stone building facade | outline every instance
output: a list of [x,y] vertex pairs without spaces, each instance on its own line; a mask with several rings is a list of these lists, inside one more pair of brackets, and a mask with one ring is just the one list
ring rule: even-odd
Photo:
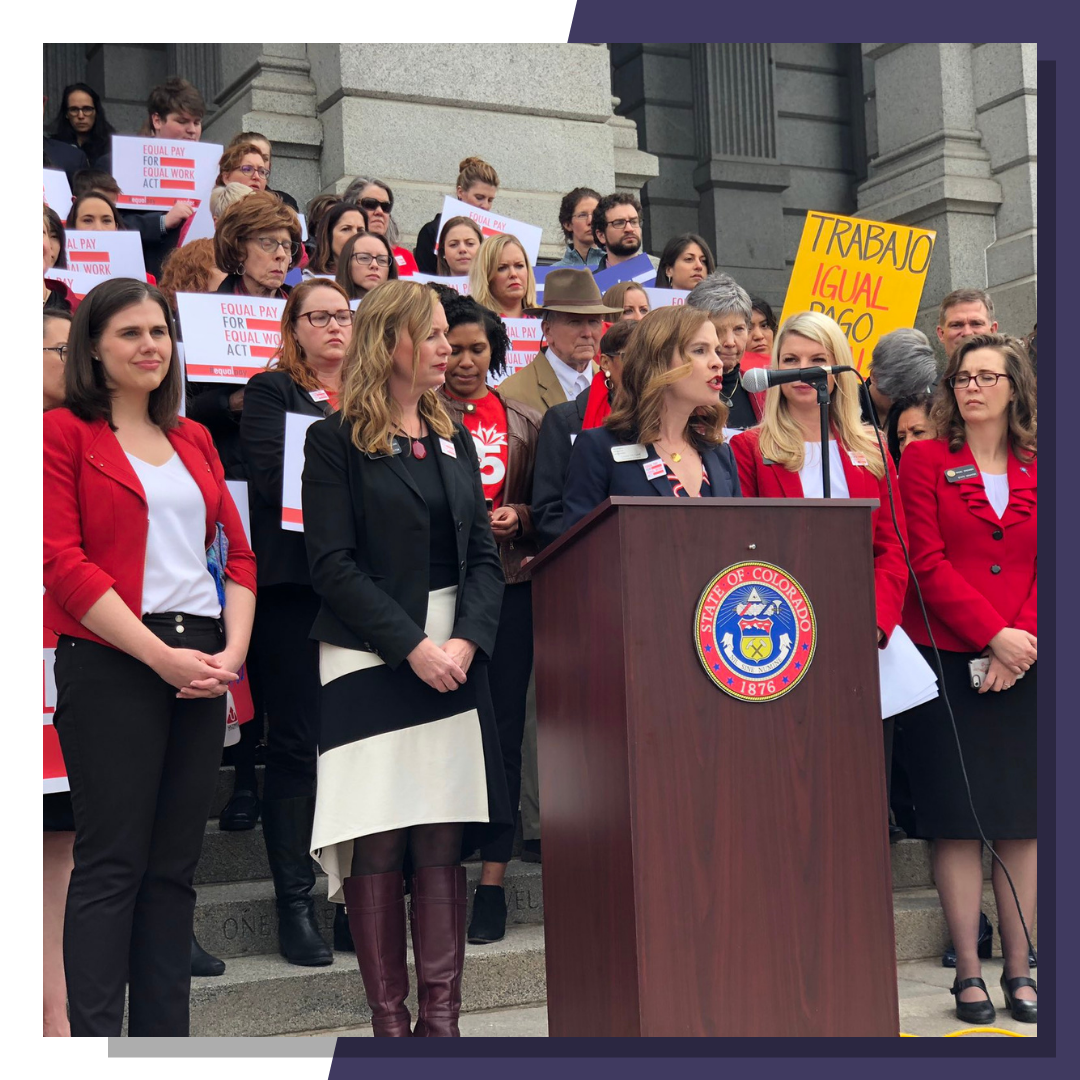
[[[396,219],[406,242],[439,210],[462,157],[474,153],[494,163],[500,175],[499,211],[544,227],[543,259],[562,254],[556,215],[560,196],[575,185],[640,192],[646,211],[646,246],[657,255],[670,236],[689,230],[705,235],[723,266],[751,291],[781,303],[807,209],[817,209],[932,228],[939,233],[917,324],[931,333],[938,299],[955,286],[989,287],[1003,330],[1026,334],[1036,320],[1036,45],[1015,43],[733,43],[500,45],[498,66],[489,63],[491,45],[357,44],[45,45],[45,91],[54,102],[67,82],[87,81],[101,93],[111,120],[119,130],[137,130],[150,87],[175,72],[198,84],[210,107],[203,138],[225,142],[239,129],[258,129],[274,142],[273,183],[304,202],[321,190],[342,190],[356,174],[376,175],[393,186]],[[527,72],[528,78],[506,79],[506,71]]]

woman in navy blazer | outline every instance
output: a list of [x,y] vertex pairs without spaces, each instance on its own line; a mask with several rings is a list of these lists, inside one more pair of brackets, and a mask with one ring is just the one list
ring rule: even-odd
[[637,325],[624,350],[622,389],[604,426],[583,431],[574,442],[564,492],[563,529],[569,528],[610,496],[737,497],[741,494],[738,473],[730,448],[723,443],[722,429],[728,412],[721,399],[723,371],[718,335],[707,313],[685,306],[671,306],[652,311]]

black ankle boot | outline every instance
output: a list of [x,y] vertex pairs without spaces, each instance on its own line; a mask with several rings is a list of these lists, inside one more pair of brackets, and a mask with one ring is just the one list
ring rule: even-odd
[[290,963],[302,966],[324,966],[333,963],[333,953],[320,933],[315,920],[314,902],[310,894],[315,882],[315,870],[309,853],[314,809],[314,797],[301,797],[282,800],[266,800],[263,804],[263,829],[269,864],[274,880],[279,921],[278,929],[280,952]]
[[224,973],[226,967],[225,962],[213,956],[201,948],[193,932],[191,942],[191,976],[196,977],[218,976]]
[[356,952],[345,904],[334,904],[333,947],[335,951]]
[[501,940],[505,935],[507,909],[504,887],[479,884],[476,889],[472,913],[467,933],[468,942],[476,944],[492,943]]

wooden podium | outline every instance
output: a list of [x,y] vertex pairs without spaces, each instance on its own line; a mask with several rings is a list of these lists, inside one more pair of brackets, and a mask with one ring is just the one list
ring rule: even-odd
[[[535,560],[533,588],[549,1035],[557,1036],[898,1036],[898,1013],[891,876],[877,668],[870,501],[617,498],[606,501]],[[697,654],[695,614],[702,593],[719,571],[748,559],[776,564],[802,585],[817,617],[813,660],[792,691],[771,701],[739,701],[714,685]]]

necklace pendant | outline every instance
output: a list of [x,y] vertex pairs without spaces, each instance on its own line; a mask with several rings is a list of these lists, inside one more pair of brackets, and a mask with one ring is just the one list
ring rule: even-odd
[[682,459],[682,455],[677,453],[672,453],[671,457],[674,464],[675,463],[679,463]]
[[418,439],[414,439],[412,442],[412,453],[415,458],[422,461],[427,455],[427,450],[424,444]]

